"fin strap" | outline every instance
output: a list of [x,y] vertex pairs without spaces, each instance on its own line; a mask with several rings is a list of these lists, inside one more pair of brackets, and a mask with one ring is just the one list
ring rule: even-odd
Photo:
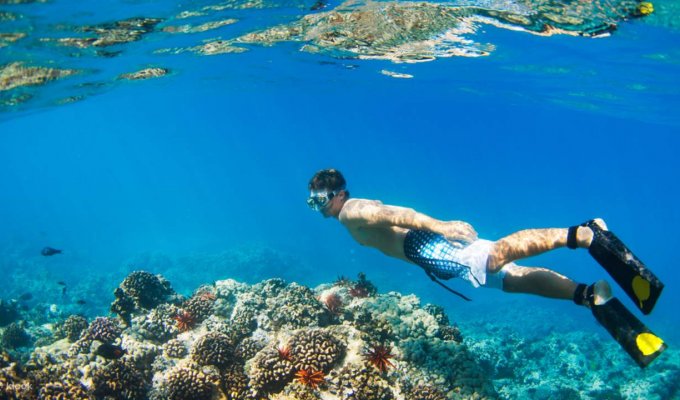
[[578,225],[576,226],[572,226],[568,228],[567,241],[567,242],[566,246],[570,249],[576,249],[578,248],[577,237],[577,231],[579,227],[584,225]]
[[591,308],[594,303],[594,285],[587,285],[582,283],[578,284],[575,290],[573,298],[574,303],[578,305],[582,305]]

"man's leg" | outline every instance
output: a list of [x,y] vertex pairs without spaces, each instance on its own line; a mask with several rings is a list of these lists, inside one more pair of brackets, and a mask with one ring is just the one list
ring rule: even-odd
[[508,268],[503,280],[503,290],[507,292],[533,294],[545,297],[560,299],[574,299],[574,295],[577,288],[578,284],[568,278],[549,269],[533,267],[517,267],[515,268]]
[[487,272],[492,273],[498,272],[503,266],[513,261],[538,254],[565,246],[572,248],[588,248],[590,254],[616,281],[644,314],[649,314],[654,307],[664,287],[663,283],[644,265],[616,235],[608,231],[606,226],[600,218],[566,229],[553,228],[549,229],[530,229],[517,232],[503,238],[496,242],[490,251],[486,266]]
[[[503,265],[516,260],[536,255],[558,248],[565,247],[567,243],[568,228],[549,228],[545,229],[529,229],[516,232],[497,241],[491,251],[487,263],[487,270],[491,273],[498,272]],[[576,239],[578,247],[589,248],[593,238],[593,232],[589,227],[579,226],[576,232]],[[606,229],[603,219],[596,219],[597,224]]]

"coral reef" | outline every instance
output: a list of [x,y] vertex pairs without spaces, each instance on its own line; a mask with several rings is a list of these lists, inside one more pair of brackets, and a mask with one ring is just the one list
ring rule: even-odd
[[200,365],[213,365],[222,369],[227,366],[234,360],[234,348],[228,336],[218,332],[210,332],[200,337],[196,342],[192,350],[192,357],[194,361]]
[[305,329],[295,334],[289,341],[287,346],[290,350],[290,355],[293,365],[296,370],[315,371],[328,371],[344,354],[345,346],[330,333],[321,329]]
[[80,338],[83,331],[88,330],[88,323],[86,318],[82,316],[78,315],[71,315],[65,320],[57,324],[54,330],[54,337],[57,339],[67,338],[69,342],[74,342]]
[[250,378],[249,385],[253,388],[255,392],[263,395],[267,393],[274,393],[280,391],[292,378],[294,374],[294,367],[291,361],[280,356],[276,347],[269,346],[258,353],[253,360],[251,369],[249,374]]
[[210,291],[205,290],[203,291],[199,291],[182,305],[182,309],[191,314],[196,322],[201,322],[213,313],[214,305],[216,297],[215,294]]
[[168,304],[162,304],[153,309],[147,314],[140,315],[132,319],[132,327],[140,335],[144,338],[159,343],[163,343],[173,338],[179,333],[188,330],[188,322],[179,323],[178,316],[179,311],[176,306]]
[[127,276],[123,281],[120,286],[123,291],[132,298],[138,308],[150,309],[158,305],[166,300],[168,296],[174,294],[169,282],[160,276],[154,275],[145,271],[134,271]]
[[373,368],[359,365],[349,365],[340,371],[336,383],[337,390],[343,397],[341,398],[352,400],[389,400],[394,399],[394,395],[390,387],[390,383],[379,376],[377,371]]
[[121,330],[117,323],[113,319],[106,317],[98,317],[90,324],[87,330],[81,337],[90,340],[95,340],[107,343],[111,343],[117,339],[121,334]]
[[166,385],[166,391],[168,400],[211,400],[215,386],[204,373],[194,369],[181,367],[171,371],[168,375]]
[[31,344],[31,337],[25,329],[23,324],[19,323],[12,323],[4,329],[1,337],[0,344],[4,347],[10,349],[14,349],[20,347],[25,347]]
[[163,349],[164,353],[167,357],[176,358],[183,358],[188,352],[188,350],[182,341],[175,339],[170,340],[163,345]]
[[157,276],[145,271],[134,271],[128,275],[114,292],[115,299],[110,308],[112,312],[118,314],[126,325],[129,325],[133,314],[138,310],[142,311],[154,308],[162,303],[168,302],[176,300],[176,294],[171,287],[170,283],[161,276]]
[[3,327],[13,322],[19,318],[19,311],[15,302],[8,302],[0,299],[0,327]]
[[145,399],[147,390],[145,380],[140,371],[130,364],[122,361],[114,361],[109,364],[97,369],[93,374],[92,380],[93,384],[93,392],[95,396],[119,400],[141,400]]
[[[114,318],[98,317],[89,324],[80,316],[54,316],[52,342],[34,347],[26,362],[6,353],[0,360],[0,399],[177,400],[251,400],[272,399],[322,400],[433,400],[515,398],[642,398],[657,399],[677,397],[680,379],[680,357],[670,349],[654,363],[658,371],[642,375],[610,341],[603,341],[576,333],[542,333],[540,339],[528,340],[507,328],[490,325],[486,334],[481,327],[454,326],[442,308],[432,304],[421,306],[419,298],[394,292],[380,294],[366,285],[367,297],[349,293],[358,283],[349,281],[324,284],[313,289],[278,279],[271,279],[252,285],[226,280],[198,288],[192,297],[181,303],[158,302],[149,310],[137,304],[130,324],[123,326]],[[198,316],[190,329],[180,331],[174,318],[180,310]],[[333,293],[343,303],[341,314],[334,314],[325,308],[322,300]],[[104,343],[124,351],[111,359],[98,350]],[[27,328],[33,336],[36,327]],[[466,330],[464,341],[459,330]]]
[[59,382],[50,382],[42,386],[37,397],[42,400],[91,400],[92,398],[81,384],[70,384]]

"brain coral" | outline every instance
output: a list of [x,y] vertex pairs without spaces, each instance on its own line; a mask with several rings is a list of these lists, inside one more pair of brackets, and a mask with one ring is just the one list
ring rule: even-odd
[[55,329],[55,337],[60,338],[67,338],[69,342],[74,342],[80,338],[82,332],[88,328],[88,323],[85,317],[78,315],[71,315],[64,321],[58,325]]
[[133,365],[120,361],[114,361],[100,369],[96,369],[92,376],[93,386],[93,392],[95,396],[118,400],[141,400],[146,399],[147,388],[142,374]]
[[182,306],[183,309],[191,314],[197,322],[202,322],[206,318],[213,313],[216,298],[215,295],[208,291],[204,291],[198,293],[185,302]]
[[316,371],[327,371],[343,356],[345,349],[344,344],[337,339],[330,333],[321,329],[305,329],[295,334],[289,341],[288,345],[294,366],[297,370]]
[[351,364],[342,369],[339,374],[337,381],[337,390],[343,395],[342,399],[353,400],[393,400],[394,396],[387,382],[379,376],[377,370],[369,366],[362,366]]
[[234,360],[234,347],[228,336],[222,333],[216,332],[210,332],[199,338],[194,345],[192,352],[192,357],[199,365],[212,365],[223,368],[229,365]]
[[307,287],[292,283],[283,290],[279,292],[278,296],[267,300],[267,304],[270,318],[274,327],[287,327],[292,329],[296,329],[313,326],[325,326],[332,322],[332,317],[317,299],[313,291]]
[[173,339],[164,344],[163,349],[164,353],[167,357],[176,358],[180,358],[184,357],[187,353],[187,348],[181,340]]
[[81,384],[74,383],[70,384],[62,382],[50,382],[41,387],[38,398],[42,400],[90,400],[92,398]]
[[205,374],[194,369],[183,367],[178,367],[170,372],[167,377],[166,386],[166,391],[168,400],[210,400],[212,396],[215,387]]
[[162,343],[176,336],[179,332],[178,325],[175,317],[177,314],[177,309],[174,305],[168,304],[161,304],[146,314],[138,316],[133,319],[133,326],[142,337],[154,341],[158,343]]
[[174,294],[169,282],[160,276],[154,275],[145,271],[134,271],[127,276],[123,281],[120,286],[123,291],[132,298],[136,306],[141,308],[148,309],[152,308],[165,301],[168,296]]
[[16,323],[12,323],[5,328],[0,341],[0,344],[6,348],[10,349],[27,346],[31,343],[31,336],[27,333],[22,324]]
[[86,338],[90,340],[97,340],[106,343],[110,343],[120,336],[121,332],[120,328],[113,319],[105,317],[97,317],[90,325],[86,333]]
[[250,385],[255,391],[261,395],[266,395],[266,393],[274,393],[279,391],[292,379],[294,372],[293,364],[288,359],[281,357],[278,350],[272,344],[258,353],[252,361],[252,366],[250,372]]

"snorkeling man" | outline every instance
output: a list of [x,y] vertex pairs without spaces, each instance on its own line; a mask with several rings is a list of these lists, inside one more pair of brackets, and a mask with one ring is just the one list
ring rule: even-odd
[[572,300],[577,304],[590,308],[597,320],[602,324],[641,367],[645,367],[666,348],[665,343],[647,328],[614,297],[606,281],[599,281],[591,285],[578,283],[550,269],[516,265],[514,261],[533,256],[565,246],[572,249],[587,248],[591,254],[623,288],[645,314],[650,313],[664,286],[606,226],[603,220],[597,219],[569,228],[531,229],[519,231],[494,242],[478,238],[476,232],[470,224],[462,221],[442,221],[408,208],[386,205],[376,200],[351,198],[343,175],[336,169],[326,169],[317,172],[311,179],[308,186],[310,193],[307,204],[327,218],[336,218],[361,245],[375,248],[387,255],[420,266],[432,280],[467,300],[465,296],[447,287],[439,279],[463,278],[475,287],[497,288],[507,292],[532,294],[551,298]]

